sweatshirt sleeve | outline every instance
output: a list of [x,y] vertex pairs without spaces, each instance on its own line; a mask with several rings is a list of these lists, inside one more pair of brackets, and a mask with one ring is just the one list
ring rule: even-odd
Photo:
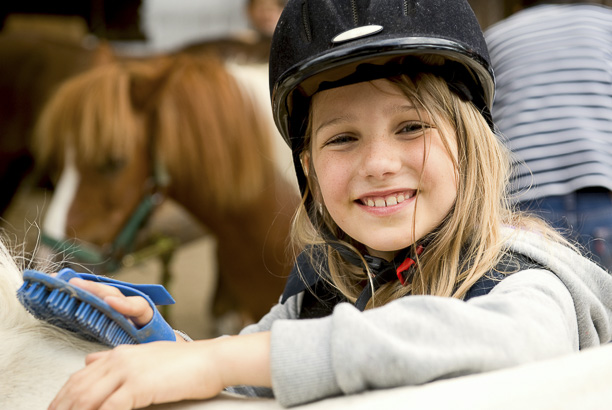
[[430,296],[413,296],[401,298],[382,307],[361,312],[348,303],[338,304],[331,316],[322,319],[296,320],[278,319],[272,322],[271,357],[272,379],[274,395],[281,405],[288,407],[340,394],[353,394],[367,390],[420,384],[439,379],[488,371],[563,354],[578,350],[578,330],[574,302],[568,290],[558,278],[549,271],[532,269],[515,273],[502,281],[487,295],[470,299],[467,303],[458,299]]

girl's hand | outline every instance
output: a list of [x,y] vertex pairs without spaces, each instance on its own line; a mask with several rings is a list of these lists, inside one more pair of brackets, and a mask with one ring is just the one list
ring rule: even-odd
[[270,386],[269,355],[270,344],[268,332],[249,335],[221,338],[190,343],[157,342],[139,345],[122,345],[110,351],[100,352],[87,356],[85,368],[71,376],[50,406],[49,410],[80,409],[91,409],[114,410],[140,408],[155,404],[191,399],[213,398],[227,386],[239,384]]
[[71,278],[69,283],[82,289],[90,292],[102,299],[118,312],[122,314],[132,321],[138,327],[144,327],[153,317],[154,313],[148,302],[143,298],[139,296],[124,296],[117,288],[101,283],[85,280],[78,278]]
[[193,399],[215,397],[223,388],[218,372],[214,370],[219,367],[214,360],[214,355],[201,353],[202,346],[197,346],[200,342],[188,343],[156,342],[142,345],[122,345],[110,351],[91,354],[86,359],[86,368],[72,375],[48,409],[106,409],[113,410],[139,408],[158,403],[177,401],[183,399]]

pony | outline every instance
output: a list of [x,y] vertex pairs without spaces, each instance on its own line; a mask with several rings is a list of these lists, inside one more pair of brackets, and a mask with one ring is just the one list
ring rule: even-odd
[[299,201],[296,184],[288,178],[280,166],[269,114],[257,99],[266,81],[267,70],[230,64],[206,52],[196,54],[178,53],[120,60],[87,71],[64,82],[49,100],[42,111],[35,129],[33,147],[37,164],[49,169],[62,170],[43,224],[43,233],[53,244],[66,245],[66,256],[96,252],[99,257],[89,266],[100,273],[111,270],[108,263],[125,255],[133,244],[134,237],[162,198],[169,198],[183,207],[207,228],[216,238],[218,278],[213,314],[217,316],[237,310],[247,323],[259,319],[278,299],[291,266],[288,237],[292,216]]
[[[3,188],[0,194],[0,216],[4,216],[18,189],[36,185],[53,190],[53,184],[41,170],[35,175],[36,166],[30,145],[34,125],[44,104],[61,83],[73,76],[97,66],[119,59],[123,60],[132,58],[129,54],[117,50],[106,40],[87,33],[83,22],[80,26],[74,17],[66,17],[33,15],[25,21],[32,21],[25,27],[19,27],[9,30],[6,26],[0,35],[0,118],[0,184]],[[179,51],[191,54],[213,53],[222,59],[247,64],[266,64],[270,45],[265,42],[254,42],[244,38],[222,37],[192,42]],[[44,30],[50,26],[55,30]]]

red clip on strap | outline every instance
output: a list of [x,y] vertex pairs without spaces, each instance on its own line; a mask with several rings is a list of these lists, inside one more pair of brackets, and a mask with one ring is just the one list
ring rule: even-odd
[[[410,258],[406,258],[398,268],[396,269],[396,273],[399,280],[402,286],[405,286],[405,279],[402,273],[406,271],[411,267],[417,263],[414,260]],[[417,256],[421,254],[423,250],[423,246],[419,245],[417,248],[416,252]]]

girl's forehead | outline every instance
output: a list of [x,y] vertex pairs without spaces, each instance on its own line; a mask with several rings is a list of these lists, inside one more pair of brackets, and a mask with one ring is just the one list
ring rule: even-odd
[[420,117],[429,117],[427,111],[396,84],[385,79],[356,83],[318,92],[312,97],[310,108],[310,120],[314,123],[325,121],[330,117],[346,117],[355,116],[362,117],[365,110],[372,113],[381,111],[389,115],[405,113],[409,112]]
[[[377,95],[379,99],[384,99],[388,96],[388,99],[403,100],[408,104],[413,105],[409,98],[405,94],[397,85],[385,79],[378,79],[370,81],[351,84],[338,87],[317,92],[312,98],[312,106],[315,107],[329,102],[330,100],[367,98],[372,95]],[[345,106],[335,107],[341,109]]]

